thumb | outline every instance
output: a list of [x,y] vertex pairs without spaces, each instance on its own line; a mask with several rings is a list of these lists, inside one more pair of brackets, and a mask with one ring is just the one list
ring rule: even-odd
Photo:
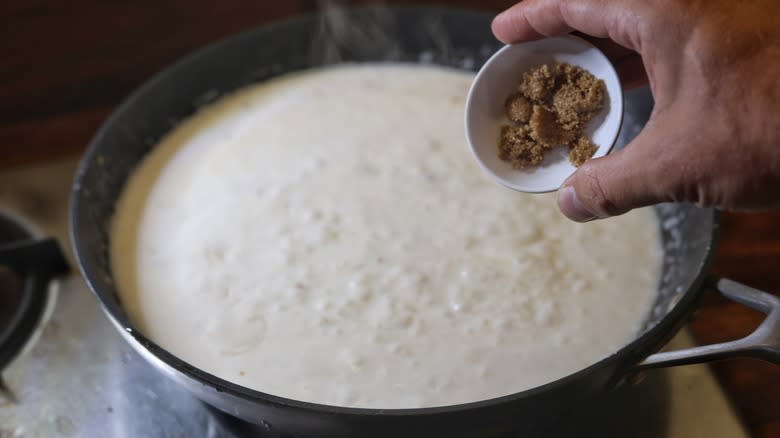
[[679,200],[677,194],[684,192],[686,172],[681,167],[680,160],[673,159],[674,148],[660,131],[648,125],[637,138],[623,149],[607,156],[590,160],[586,162],[562,184],[558,194],[558,205],[563,214],[574,221],[583,222],[622,214],[632,209],[666,201]]
[[639,31],[642,27],[636,19],[643,16],[641,2],[628,8],[628,2],[611,0],[523,0],[496,16],[492,24],[493,33],[500,41],[509,44],[538,39],[545,37],[565,34],[575,30],[594,37],[609,38],[624,47],[639,51]]

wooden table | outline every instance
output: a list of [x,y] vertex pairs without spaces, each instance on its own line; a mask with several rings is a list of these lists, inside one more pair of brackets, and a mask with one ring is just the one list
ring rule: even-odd
[[[77,2],[61,2],[50,0],[7,0],[0,3],[0,163],[0,169],[80,154],[100,124],[121,99],[150,75],[189,51],[230,33],[315,8],[318,2],[313,0],[258,1],[178,0],[128,2],[84,0]],[[722,236],[712,272],[778,294],[780,285],[780,213],[748,214],[723,214]],[[780,437],[780,367],[749,359],[736,359],[714,364],[713,368],[751,432],[758,438]],[[750,332],[761,320],[760,314],[708,292],[690,328],[700,343],[709,343],[737,338]],[[497,11],[509,5],[511,1],[464,1],[438,2]]]

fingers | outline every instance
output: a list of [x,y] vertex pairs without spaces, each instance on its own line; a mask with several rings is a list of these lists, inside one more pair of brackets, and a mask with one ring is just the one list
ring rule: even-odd
[[569,33],[574,30],[593,36],[603,38],[610,38],[622,46],[635,49],[635,35],[631,34],[636,27],[631,22],[636,15],[629,12],[625,6],[626,2],[615,2],[611,0],[525,0],[498,15],[493,21],[492,29],[496,37],[503,42],[509,44]]
[[648,79],[642,59],[636,52],[620,45],[608,39],[591,37],[575,31],[574,35],[585,39],[598,48],[612,62],[621,81],[623,88],[630,89],[644,85],[648,83]]
[[610,40],[611,39],[593,37],[582,33],[583,32],[572,32],[572,34],[586,40],[598,48],[606,56],[613,61],[623,58],[631,54],[635,54],[636,52],[620,45]]
[[[574,30],[566,24],[562,18],[558,22],[557,28],[551,33],[549,28],[542,29],[538,29],[539,23],[532,21],[529,16],[536,6],[531,4],[532,1],[527,0],[513,6],[495,17],[491,27],[496,38],[505,43],[508,44],[539,39],[553,35],[564,34]],[[550,6],[554,2],[549,2]]]
[[678,199],[685,182],[687,174],[676,167],[680,164],[669,154],[665,154],[663,150],[675,150],[669,145],[664,144],[665,140],[661,130],[650,127],[644,129],[637,138],[624,149],[607,156],[587,161],[563,184],[558,196],[558,204],[563,214],[575,221],[582,222],[622,214],[635,208]]

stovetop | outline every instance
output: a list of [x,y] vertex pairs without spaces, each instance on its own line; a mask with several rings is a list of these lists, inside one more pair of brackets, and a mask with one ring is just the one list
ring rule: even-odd
[[[211,409],[156,371],[127,345],[104,315],[82,279],[75,271],[52,284],[47,312],[32,342],[1,374],[10,394],[0,394],[0,438],[23,437],[215,437],[274,436],[260,427],[248,425]],[[647,379],[637,385],[620,390],[589,411],[577,412],[561,420],[556,436],[731,438],[748,437],[706,365],[697,365],[650,372]],[[56,237],[66,251],[73,267],[67,236],[67,197],[76,162],[72,160],[32,167],[0,172],[0,206],[36,226],[41,234]],[[672,342],[671,347],[684,347],[693,342],[684,330]]]

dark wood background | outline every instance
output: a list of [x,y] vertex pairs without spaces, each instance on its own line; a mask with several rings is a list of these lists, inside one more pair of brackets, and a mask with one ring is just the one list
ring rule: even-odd
[[[318,1],[292,0],[277,1],[163,0],[158,1],[84,0],[71,2],[48,0],[7,0],[0,3],[0,170],[45,160],[52,160],[79,155],[94,132],[119,101],[146,78],[189,51],[233,32],[316,8]],[[746,214],[723,214],[722,236],[712,272],[776,294],[780,291],[780,213]],[[752,434],[761,438],[780,437],[780,367],[749,359],[736,359],[713,364],[713,368]],[[734,339],[750,332],[762,319],[760,314],[708,292],[690,327],[699,342],[708,343]],[[464,1],[436,2],[496,11],[511,5],[512,1]]]

